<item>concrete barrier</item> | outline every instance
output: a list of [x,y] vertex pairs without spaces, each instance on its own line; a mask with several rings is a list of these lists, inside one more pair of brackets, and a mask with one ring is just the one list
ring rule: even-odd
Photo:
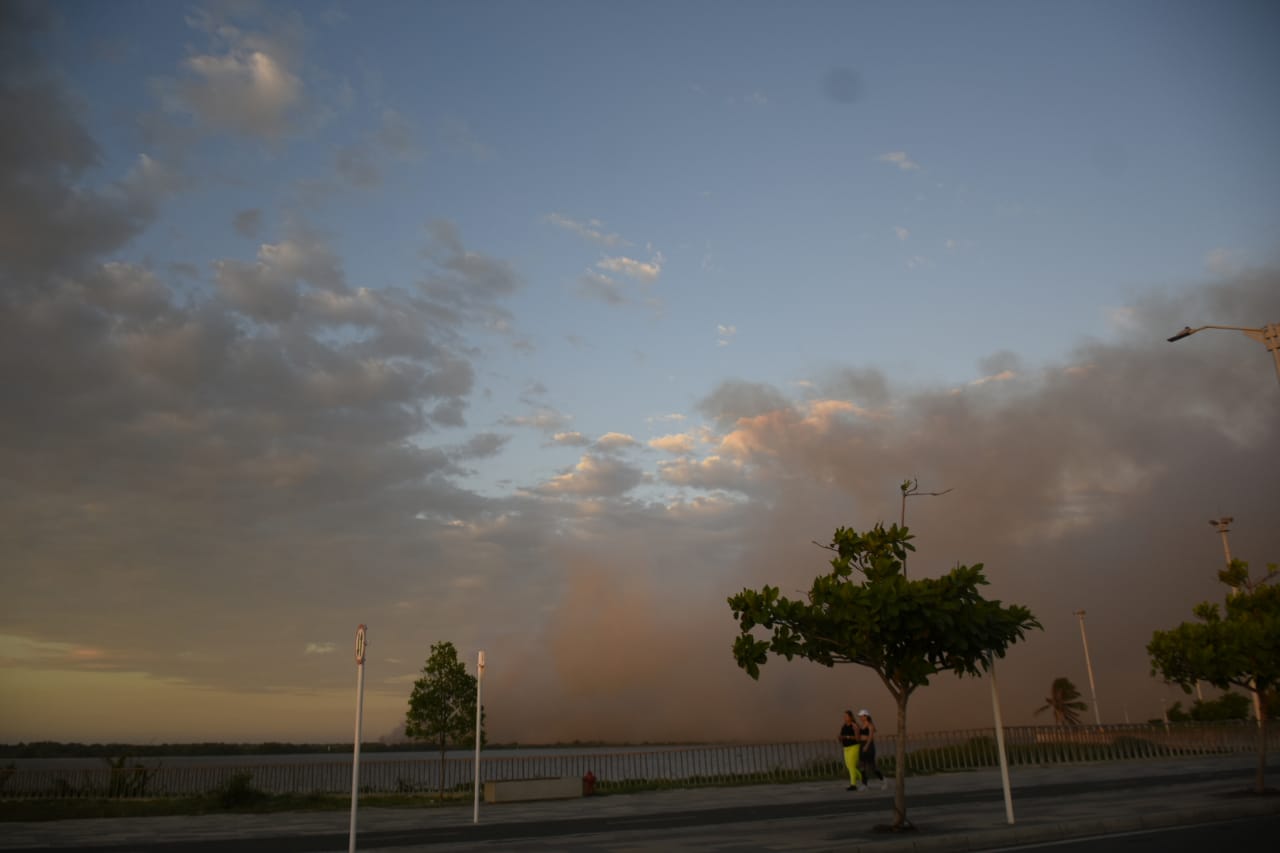
[[583,795],[583,780],[574,777],[556,778],[486,781],[484,785],[485,803],[496,803],[539,800],[577,798]]

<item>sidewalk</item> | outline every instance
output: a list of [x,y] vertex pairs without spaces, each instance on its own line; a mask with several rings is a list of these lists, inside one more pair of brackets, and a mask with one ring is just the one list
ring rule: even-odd
[[[948,773],[907,779],[907,815],[917,832],[897,834],[877,831],[876,826],[892,822],[892,788],[848,793],[840,781],[663,791],[546,802],[481,805],[479,825],[472,825],[472,807],[423,810],[366,808],[358,812],[358,848],[364,851],[454,853],[465,851],[733,851],[737,853],[792,853],[796,851],[966,851],[1262,815],[1280,815],[1280,796],[1252,797],[1254,756],[1223,757],[1011,769],[1015,825],[1008,825],[998,771]],[[109,819],[0,824],[0,850],[59,849],[293,851],[346,851],[350,814],[344,812]],[[1269,788],[1280,787],[1280,767],[1268,767]]]

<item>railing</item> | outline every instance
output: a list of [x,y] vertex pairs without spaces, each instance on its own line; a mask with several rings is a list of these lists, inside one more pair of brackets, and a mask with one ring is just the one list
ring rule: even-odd
[[[656,748],[648,751],[543,752],[510,756],[481,755],[481,779],[488,781],[557,777],[580,777],[593,772],[598,792],[612,792],[666,785],[681,787],[833,779],[844,773],[842,754],[833,740],[795,743]],[[0,798],[165,797],[210,794],[238,783],[270,794],[341,794],[350,791],[351,761],[304,760],[287,763],[241,765],[203,764],[168,765],[161,760],[135,760],[126,765],[77,768],[0,768]],[[1257,728],[1251,723],[1006,728],[1007,757],[1012,767],[1250,753],[1257,749]],[[364,757],[360,770],[361,791],[372,793],[432,792],[442,787],[447,790],[471,790],[475,759],[454,754],[443,759],[428,752],[410,758],[380,759],[375,752]],[[993,728],[908,735],[907,768],[909,775],[994,767],[998,761]],[[878,733],[878,762],[885,773],[894,774],[895,736]],[[1270,728],[1268,750],[1280,749],[1280,732]]]

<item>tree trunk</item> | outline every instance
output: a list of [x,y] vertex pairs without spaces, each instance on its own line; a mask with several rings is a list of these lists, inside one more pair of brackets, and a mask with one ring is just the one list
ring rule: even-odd
[[446,769],[445,765],[446,743],[445,738],[442,736],[439,744],[440,748],[439,788],[438,799],[443,802],[445,789],[445,773]]
[[894,821],[892,825],[895,830],[901,830],[907,825],[905,804],[906,754],[906,732],[908,692],[905,690],[895,696],[897,703],[897,734],[895,748],[895,783],[894,806]]
[[1256,706],[1259,711],[1257,724],[1258,736],[1258,762],[1255,785],[1255,792],[1260,795],[1265,794],[1265,772],[1267,748],[1267,715],[1261,695],[1255,690],[1255,696],[1259,699]]

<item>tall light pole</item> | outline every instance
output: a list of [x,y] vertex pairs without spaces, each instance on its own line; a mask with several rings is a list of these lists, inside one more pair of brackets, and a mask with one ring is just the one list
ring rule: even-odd
[[[919,490],[918,479],[905,480],[900,487],[902,493],[902,497],[900,519],[900,527],[905,527],[905,514],[907,498],[915,496],[940,496],[948,493],[953,490],[949,488],[940,492],[923,492]],[[906,557],[904,552],[903,565],[903,576],[906,577]]]
[[[1232,561],[1228,535],[1230,531],[1230,525],[1234,521],[1233,517],[1224,516],[1217,519],[1212,519],[1208,522],[1221,536],[1223,546],[1225,562],[1227,569],[1231,569]],[[1260,726],[1262,722],[1260,697],[1256,688],[1251,687],[1255,718]],[[1238,594],[1238,587],[1232,586],[1232,596]]]
[[480,757],[482,726],[482,708],[481,697],[482,683],[485,667],[485,652],[481,649],[478,653],[477,668],[477,682],[475,745],[474,780],[473,809],[473,824],[478,823],[479,811]]
[[1204,329],[1220,329],[1240,331],[1248,337],[1262,343],[1273,354],[1278,381],[1280,381],[1280,324],[1273,323],[1259,328],[1217,325],[1206,325],[1194,328],[1188,326],[1179,332],[1167,339],[1170,343],[1178,341]]
[[357,685],[355,731],[353,758],[352,789],[349,834],[349,853],[354,853],[356,848],[359,778],[360,752],[362,737],[362,720],[364,681],[364,668],[367,646],[367,628],[365,624],[359,624],[355,640],[355,661],[357,665]]
[[1228,535],[1230,531],[1230,524],[1234,521],[1233,517],[1224,516],[1218,519],[1211,519],[1209,523],[1221,536],[1226,564],[1229,569],[1232,562],[1232,557],[1230,551]]
[[1100,714],[1097,700],[1095,683],[1087,641],[1087,637],[1085,629],[1085,619],[1086,611],[1082,610],[1073,611],[1079,619],[1083,645],[1092,698],[1096,724],[1101,727]]

